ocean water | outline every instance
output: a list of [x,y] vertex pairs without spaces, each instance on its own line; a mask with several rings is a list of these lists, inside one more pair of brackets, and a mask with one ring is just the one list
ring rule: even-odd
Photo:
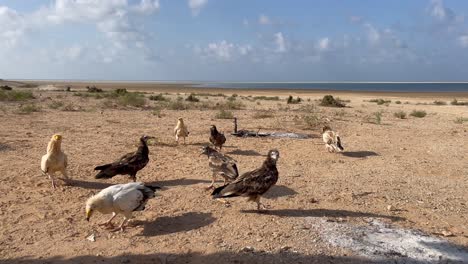
[[398,92],[468,92],[468,82],[410,82],[406,83],[402,82],[396,82],[392,83],[388,82],[254,82],[250,83],[246,82],[207,82],[193,85],[193,87],[212,88],[257,89],[287,89],[320,90],[351,91],[375,91]]

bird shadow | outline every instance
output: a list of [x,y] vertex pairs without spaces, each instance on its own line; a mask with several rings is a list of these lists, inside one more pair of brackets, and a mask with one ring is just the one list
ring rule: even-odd
[[235,155],[252,156],[264,156],[256,151],[250,150],[241,150],[237,149],[226,153],[227,154]]
[[192,179],[183,178],[179,179],[175,179],[158,181],[157,181],[146,183],[150,185],[167,186],[171,187],[172,186],[184,186],[197,184],[202,183],[208,183],[212,182],[208,180]]
[[406,219],[398,216],[383,215],[366,212],[353,211],[343,210],[321,209],[280,209],[278,210],[268,210],[264,211],[252,210],[241,210],[242,213],[257,213],[268,215],[272,215],[282,217],[362,217],[385,218],[390,219],[394,221],[400,221]]
[[114,184],[101,182],[85,181],[72,179],[70,180],[69,181],[69,185],[74,187],[78,187],[86,189],[104,189]]
[[267,199],[273,199],[286,196],[292,196],[297,194],[297,192],[290,188],[283,185],[276,185],[272,187],[271,188],[267,193],[266,193],[261,197],[263,197]]
[[379,156],[379,154],[375,152],[371,151],[346,151],[341,153],[343,156],[355,158],[363,158],[371,156]]
[[184,232],[201,228],[208,225],[212,224],[216,219],[211,213],[189,212],[181,215],[175,216],[166,216],[157,218],[153,221],[147,222],[137,222],[134,224],[142,224],[144,228],[141,235],[146,236],[156,236],[176,233],[180,232]]

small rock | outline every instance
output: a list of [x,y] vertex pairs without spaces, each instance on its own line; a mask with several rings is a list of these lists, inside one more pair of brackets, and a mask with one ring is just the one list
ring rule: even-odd
[[281,249],[281,251],[287,251],[291,249],[293,247],[289,246],[282,246]]
[[94,233],[90,235],[86,238],[86,239],[92,242],[95,242],[96,240],[95,234]]
[[250,246],[247,246],[243,248],[240,250],[243,252],[253,252],[255,249],[254,248]]
[[447,230],[445,230],[440,233],[445,237],[451,237],[455,235],[451,232]]
[[395,207],[391,205],[388,205],[387,208],[388,211],[395,211]]
[[312,198],[308,201],[311,203],[318,203],[318,200],[314,198]]
[[263,239],[259,238],[255,240],[258,242],[262,242],[262,240]]

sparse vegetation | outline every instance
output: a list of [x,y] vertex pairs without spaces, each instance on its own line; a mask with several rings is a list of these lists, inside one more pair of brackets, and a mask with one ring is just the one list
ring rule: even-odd
[[30,99],[34,99],[33,93],[30,91],[24,91],[6,90],[0,90],[0,101],[25,101]]
[[294,97],[290,95],[287,100],[287,104],[298,104],[303,100],[299,97],[295,98],[297,99],[292,98]]
[[221,109],[217,114],[216,112],[215,118],[218,119],[232,119],[234,117],[232,112],[230,111],[226,111],[228,110]]
[[458,124],[463,124],[464,122],[468,122],[468,118],[463,117],[459,117],[455,119],[454,122]]
[[468,105],[468,102],[463,102],[456,100],[458,99],[454,99],[451,101],[451,105]]
[[21,114],[29,114],[35,112],[40,112],[41,110],[41,108],[35,104],[24,104],[26,105],[21,105],[18,110],[18,113]]
[[394,117],[401,119],[405,119],[406,117],[406,112],[402,111],[398,111],[394,113]]
[[331,95],[325,95],[322,99],[320,103],[321,106],[330,107],[345,107],[346,105],[346,104],[336,99]]
[[99,93],[103,92],[103,90],[99,88],[98,88],[95,86],[86,86],[87,92],[92,93]]
[[120,105],[125,106],[141,107],[145,105],[145,99],[143,95],[135,93],[126,93],[125,95],[119,96],[117,101]]
[[71,112],[76,111],[80,111],[81,109],[80,107],[73,104],[73,103],[69,103],[63,107],[62,110],[63,111],[69,111]]
[[185,100],[185,101],[192,102],[199,102],[200,100],[201,99],[197,98],[193,93],[189,95]]
[[397,100],[396,102],[395,100],[395,104],[401,104],[401,101]]
[[51,109],[57,109],[63,107],[64,103],[60,101],[54,101],[50,103],[49,102],[48,107]]
[[169,101],[169,98],[166,98],[165,95],[164,97],[162,93],[161,93],[157,95],[153,95],[149,96],[149,99],[153,101]]
[[270,118],[274,116],[272,112],[272,111],[263,110],[259,110],[254,113],[252,117],[255,119],[259,119]]
[[203,97],[226,97],[226,95],[222,93],[213,94],[209,93],[193,93],[193,95]]
[[425,117],[428,114],[423,110],[414,110],[409,114],[414,117],[421,118]]
[[115,88],[114,93],[119,96],[127,94],[128,92],[125,88],[119,88],[121,89],[116,89]]
[[277,96],[254,96],[253,99],[256,100],[265,100],[278,101],[281,99]]
[[447,105],[447,102],[443,101],[440,101],[436,100],[432,103],[435,105]]
[[390,104],[391,102],[391,100],[386,100],[381,98],[379,99],[372,99],[368,101],[370,102],[377,103],[377,105]]
[[298,125],[302,126],[305,129],[315,129],[317,128],[322,124],[319,117],[316,113],[309,113],[297,118],[297,115],[294,119],[295,124]]
[[381,110],[374,112],[370,115],[366,117],[365,116],[365,121],[369,123],[378,124],[380,125],[382,123],[382,119],[383,111]]
[[11,91],[12,89],[13,88],[7,85],[2,85],[4,86],[0,86],[0,90]]

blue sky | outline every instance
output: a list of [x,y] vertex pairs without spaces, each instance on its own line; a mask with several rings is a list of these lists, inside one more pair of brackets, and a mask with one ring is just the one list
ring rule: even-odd
[[386,1],[364,0],[349,1],[337,0],[92,0],[0,0],[0,78],[21,79],[83,79],[106,80],[204,80],[227,81],[468,81],[468,0],[398,0]]

